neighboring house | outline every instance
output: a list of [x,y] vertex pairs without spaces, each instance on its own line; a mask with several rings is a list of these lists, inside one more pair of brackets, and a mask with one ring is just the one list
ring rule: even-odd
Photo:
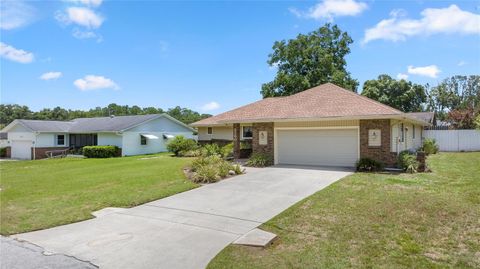
[[196,131],[190,127],[166,114],[153,114],[151,115],[125,116],[90,118],[80,118],[69,121],[15,120],[1,131],[8,133],[7,155],[16,159],[35,159],[46,158],[46,151],[74,148],[78,149],[84,146],[95,145],[114,145],[120,147],[122,156],[154,153],[166,151],[166,142],[178,134],[195,139],[192,133]]
[[234,141],[234,156],[239,157],[241,141],[251,141],[253,153],[258,152],[270,155],[276,164],[319,165],[353,167],[359,158],[367,157],[381,161],[388,165],[395,165],[397,153],[403,150],[418,148],[421,144],[423,126],[431,124],[418,118],[330,83],[327,83],[291,96],[267,98],[209,118],[196,122],[190,125],[198,128],[199,142]]

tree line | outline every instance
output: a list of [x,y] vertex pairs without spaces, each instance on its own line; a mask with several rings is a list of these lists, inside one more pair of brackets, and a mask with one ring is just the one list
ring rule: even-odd
[[98,107],[87,110],[75,110],[58,107],[52,108],[54,109],[47,108],[34,112],[30,110],[28,106],[15,104],[0,104],[0,124],[4,127],[16,119],[52,120],[64,121],[79,118],[104,117],[113,115],[117,116],[134,115],[157,114],[166,113],[174,118],[187,124],[189,124],[211,116],[210,114],[201,114],[198,112],[178,106],[165,110],[153,107],[144,107],[123,105],[119,105],[112,103],[105,107]]
[[[358,81],[351,76],[347,69],[346,57],[350,52],[349,46],[353,43],[353,39],[336,25],[328,23],[315,31],[305,34],[299,34],[295,39],[276,41],[272,47],[273,51],[268,57],[267,63],[272,67],[277,68],[277,74],[273,80],[262,85],[261,93],[263,97],[288,96],[306,90],[324,83],[330,82],[357,93]],[[435,86],[417,84],[404,79],[397,80],[385,74],[381,74],[376,79],[368,80],[364,83],[361,94],[375,100],[405,112],[417,112],[430,111],[436,113],[437,119],[449,122],[456,128],[474,128],[476,123],[480,121],[480,75],[458,75],[445,79]]]

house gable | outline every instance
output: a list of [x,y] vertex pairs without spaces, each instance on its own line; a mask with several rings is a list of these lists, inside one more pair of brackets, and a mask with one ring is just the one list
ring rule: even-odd
[[173,120],[165,116],[163,116],[143,123],[139,125],[126,130],[124,132],[170,132],[175,133],[190,132],[194,132],[190,128],[182,123]]

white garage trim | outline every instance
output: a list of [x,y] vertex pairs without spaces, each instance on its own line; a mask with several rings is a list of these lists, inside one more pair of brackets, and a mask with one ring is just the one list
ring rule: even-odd
[[330,127],[284,127],[274,128],[274,164],[278,164],[278,134],[278,130],[334,130],[349,129],[353,129],[357,130],[357,159],[360,159],[360,127],[358,126],[332,126]]

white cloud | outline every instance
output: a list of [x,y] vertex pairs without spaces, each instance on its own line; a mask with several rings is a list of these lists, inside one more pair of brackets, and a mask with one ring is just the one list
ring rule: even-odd
[[416,20],[405,18],[404,12],[399,12],[391,11],[389,19],[384,19],[372,28],[367,29],[362,43],[367,43],[373,40],[380,39],[394,41],[404,41],[408,37],[420,35],[426,35],[442,33],[478,34],[480,34],[480,15],[470,12],[461,10],[458,6],[452,4],[446,8],[430,8],[424,9],[421,13],[421,18]]
[[291,13],[299,17],[311,18],[318,20],[322,19],[333,20],[334,17],[347,16],[353,16],[357,15],[361,13],[368,8],[367,4],[363,2],[359,2],[355,0],[323,0],[323,1],[310,8],[307,12],[302,12],[298,10],[293,8],[289,9]]
[[74,28],[72,32],[72,34],[75,38],[80,39],[96,39],[96,41],[100,43],[101,42],[103,41],[103,37],[93,31],[83,31],[77,28]]
[[0,29],[9,30],[25,26],[32,22],[34,20],[36,11],[32,6],[20,0],[15,1],[1,1],[0,8]]
[[400,80],[406,80],[408,79],[408,75],[403,73],[398,73],[397,75],[397,79]]
[[44,80],[54,80],[59,78],[63,75],[62,74],[61,72],[49,72],[42,74],[39,78],[39,79]]
[[115,90],[119,89],[118,85],[112,80],[108,78],[101,76],[92,75],[88,75],[83,78],[75,80],[73,84],[79,89],[83,91],[102,89],[113,89]]
[[458,62],[457,65],[458,66],[463,66],[467,64],[467,62],[462,60],[463,61]]
[[15,48],[2,42],[0,42],[0,56],[3,58],[13,61],[21,63],[29,63],[33,61],[34,57],[33,53],[18,49]]
[[73,23],[90,29],[94,29],[98,28],[103,24],[104,18],[100,15],[94,12],[92,9],[83,7],[70,7],[66,9],[66,12],[57,12],[55,18],[60,22],[67,25]]
[[103,1],[104,0],[66,0],[66,2],[69,2],[77,4],[81,4],[93,7],[97,7],[101,5]]
[[201,108],[201,110],[206,111],[210,111],[215,110],[219,108],[220,108],[220,106],[217,102],[213,101],[211,102],[210,102],[206,104],[204,104]]
[[420,67],[408,66],[407,71],[410,74],[416,75],[429,77],[433,78],[437,78],[439,73],[442,71],[435,65],[430,65],[428,66]]

